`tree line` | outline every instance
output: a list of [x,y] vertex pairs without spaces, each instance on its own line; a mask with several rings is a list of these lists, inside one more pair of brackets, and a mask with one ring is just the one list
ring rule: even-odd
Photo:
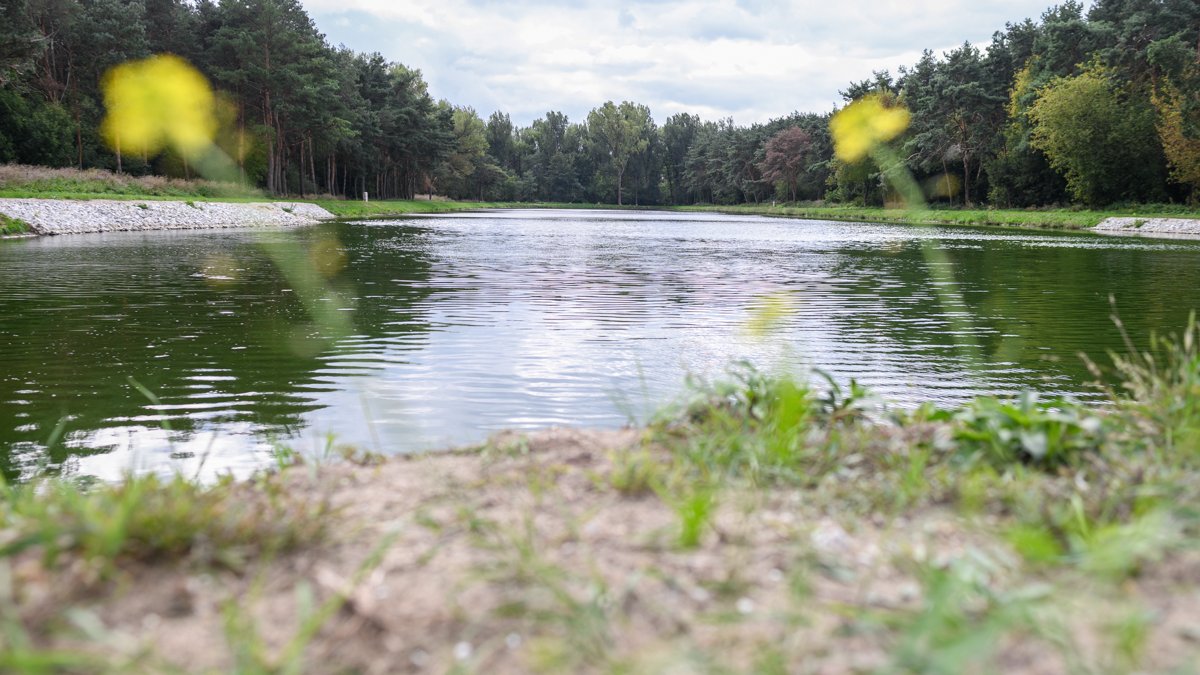
[[[501,111],[484,119],[474,109],[432,99],[421,72],[376,55],[329,45],[297,0],[6,0],[0,4],[0,162],[105,168],[188,177],[195,169],[170,150],[157,157],[119,157],[100,140],[102,77],[116,64],[158,53],[177,53],[198,67],[220,91],[218,144],[237,164],[240,179],[274,193],[405,198],[429,192],[465,199],[643,204],[726,204],[814,200],[879,206],[892,198],[879,168],[868,160],[850,165],[834,157],[827,113],[796,113],[751,126],[679,113],[657,124],[646,105],[606,102],[577,122],[554,110],[522,128]],[[968,43],[941,55],[926,51],[918,62],[850,84],[840,93],[847,103],[869,94],[910,109],[912,124],[896,143],[900,155],[934,202],[1012,207],[1075,203],[1195,201],[1200,194],[1200,4],[1192,0],[1098,0],[1089,11],[1073,0],[1049,9],[1038,19],[1009,24],[983,48]]]

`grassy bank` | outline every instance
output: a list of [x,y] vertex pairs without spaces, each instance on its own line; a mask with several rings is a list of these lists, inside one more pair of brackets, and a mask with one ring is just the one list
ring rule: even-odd
[[241,200],[263,199],[261,191],[234,183],[225,183],[201,180],[185,180],[151,176],[138,177],[101,170],[54,169],[50,168],[10,164],[0,166],[0,198],[89,199],[170,199],[190,197],[195,198]]
[[30,229],[27,223],[19,219],[12,218],[0,213],[0,236],[11,235],[19,235],[28,233]]
[[360,201],[327,199],[329,200],[310,200],[342,218],[384,217],[394,215],[433,213],[444,213],[475,209],[582,209],[587,210],[620,208],[613,205],[537,202],[501,202],[430,200],[391,200],[364,202]]
[[670,207],[674,210],[764,215],[855,222],[873,222],[935,225],[996,226],[1053,229],[1084,229],[1093,227],[1109,217],[1155,217],[1200,219],[1200,210],[1171,205],[1150,205],[1108,210],[1087,210],[1059,209],[1053,210],[953,209],[915,210],[833,206],[769,205],[745,205],[732,206],[696,206]]
[[218,672],[887,672],[1196,672],[1200,653],[1200,354],[1194,329],[1177,341],[1158,341],[1156,354],[1116,360],[1124,385],[1101,410],[1062,401],[980,399],[957,410],[888,411],[859,388],[823,390],[746,371],[703,389],[644,429],[606,432],[558,431],[497,437],[477,450],[391,460],[339,450],[349,462],[299,464],[249,482],[199,487],[187,481],[138,478],[113,486],[50,478],[0,490],[0,669],[22,672]]

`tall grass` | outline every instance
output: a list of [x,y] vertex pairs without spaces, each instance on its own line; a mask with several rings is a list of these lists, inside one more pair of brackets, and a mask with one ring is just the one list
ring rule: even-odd
[[0,164],[0,197],[15,198],[94,198],[191,197],[214,198],[261,198],[264,194],[259,190],[235,183],[217,182],[197,179],[187,180],[153,176],[134,176],[97,169],[58,169],[26,165]]

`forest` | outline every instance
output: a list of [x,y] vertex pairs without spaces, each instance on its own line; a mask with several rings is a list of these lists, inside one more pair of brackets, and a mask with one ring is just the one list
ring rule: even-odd
[[[555,110],[521,128],[502,110],[488,115],[432,97],[420,70],[330,43],[296,0],[6,0],[0,3],[0,162],[192,177],[196,168],[170,150],[154,157],[120,157],[101,137],[104,74],[120,63],[160,53],[178,54],[199,68],[219,91],[217,144],[236,162],[240,180],[275,195],[371,196],[386,199],[436,193],[457,199],[668,205],[817,201],[874,206],[894,199],[871,159],[853,165],[835,158],[828,126],[834,111],[794,112],[761,124],[744,125],[679,113],[657,123],[649,108],[636,102],[604,102],[579,121]],[[841,94],[847,104],[869,94],[910,110],[912,122],[896,149],[934,204],[1009,207],[1196,201],[1200,196],[1200,4],[1192,0],[1098,0],[1089,8],[1072,0],[1049,9],[1040,17],[1006,25],[987,45],[965,44],[943,54],[926,50],[920,60],[848,84]]]

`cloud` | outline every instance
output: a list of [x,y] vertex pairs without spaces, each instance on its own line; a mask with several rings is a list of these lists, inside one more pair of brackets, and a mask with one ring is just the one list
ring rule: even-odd
[[304,5],[331,41],[362,51],[373,51],[422,70],[434,95],[488,114],[493,109],[511,113],[516,123],[527,124],[549,110],[561,110],[577,121],[606,100],[632,100],[649,105],[659,122],[675,112],[693,112],[710,119],[732,116],[740,123],[760,122],[796,111],[828,111],[839,101],[838,90],[879,70],[914,64],[923,49],[945,51],[969,40],[984,47],[1004,24],[1042,15],[1050,0],[840,0],[794,0],[788,3],[763,0],[646,0],[553,2],[549,0],[304,0]]

